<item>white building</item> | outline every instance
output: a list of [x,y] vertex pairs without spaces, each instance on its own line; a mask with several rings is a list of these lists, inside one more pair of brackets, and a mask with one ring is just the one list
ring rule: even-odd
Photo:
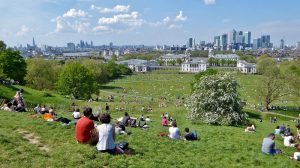
[[196,73],[202,71],[206,71],[207,69],[207,60],[194,60],[186,62],[181,65],[181,71],[184,72]]
[[129,60],[121,61],[117,62],[117,64],[121,64],[125,65],[133,71],[138,72],[148,72],[150,69],[147,61],[146,60],[136,59],[131,59]]
[[187,61],[189,59],[189,55],[183,54],[177,54],[179,55],[171,54],[167,54],[162,56],[161,55],[160,60],[161,60],[165,62],[167,64],[169,63],[167,62],[173,61],[177,61],[177,59],[181,59],[183,63],[184,62]]
[[210,55],[209,57],[217,59],[223,59],[227,60],[238,61],[239,60],[239,56],[235,54],[218,54],[214,55]]
[[248,74],[255,74],[256,72],[256,65],[254,64],[249,63],[243,60],[239,60],[237,63],[237,67],[239,71],[240,69],[241,73]]

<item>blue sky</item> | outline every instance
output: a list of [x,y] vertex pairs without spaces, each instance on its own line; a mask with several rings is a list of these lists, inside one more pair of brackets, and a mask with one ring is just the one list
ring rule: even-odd
[[64,46],[68,42],[74,42],[78,43],[81,39],[85,41],[93,40],[95,45],[107,44],[111,42],[118,45],[129,44],[144,44],[148,45],[165,44],[185,44],[189,37],[196,38],[196,42],[203,41],[213,41],[213,36],[228,32],[232,29],[247,31],[251,31],[254,39],[263,34],[271,34],[271,39],[275,45],[279,44],[279,39],[284,38],[287,44],[293,45],[300,40],[300,0],[29,0],[0,0],[0,9],[1,13],[0,18],[1,23],[0,28],[0,39],[5,41],[10,46],[21,44],[31,43],[33,35],[38,45],[45,44],[56,46]]

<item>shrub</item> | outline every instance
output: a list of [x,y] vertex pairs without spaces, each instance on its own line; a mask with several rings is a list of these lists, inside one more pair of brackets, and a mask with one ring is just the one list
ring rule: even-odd
[[194,90],[190,97],[189,97],[186,105],[189,111],[188,118],[194,121],[199,121],[205,123],[211,124],[230,125],[238,125],[243,123],[246,119],[246,115],[242,111],[243,105],[237,91],[238,86],[239,86],[237,82],[231,75],[227,74],[222,75],[218,74],[217,75],[203,76],[199,81],[194,84]]

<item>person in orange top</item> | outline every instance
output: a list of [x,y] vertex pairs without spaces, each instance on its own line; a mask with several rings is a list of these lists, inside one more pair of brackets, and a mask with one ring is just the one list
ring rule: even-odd
[[84,117],[83,117],[77,121],[75,132],[76,136],[76,139],[78,143],[95,145],[98,141],[98,134],[95,128],[93,121],[88,118],[91,117],[92,113],[92,109],[90,108],[86,108],[83,113],[84,115]]

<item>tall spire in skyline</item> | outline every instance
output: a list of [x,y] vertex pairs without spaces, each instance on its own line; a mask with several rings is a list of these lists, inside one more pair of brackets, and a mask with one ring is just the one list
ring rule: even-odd
[[33,41],[32,42],[34,48],[36,46],[34,36],[33,39]]

